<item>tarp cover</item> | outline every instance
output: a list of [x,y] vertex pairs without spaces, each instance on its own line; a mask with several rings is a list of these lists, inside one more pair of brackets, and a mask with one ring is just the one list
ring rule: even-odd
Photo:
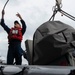
[[62,22],[58,21],[48,21],[44,23],[39,27],[38,27],[34,34],[33,39],[33,64],[36,65],[47,65],[51,63],[53,61],[57,59],[65,54],[70,51],[74,50],[75,43],[74,39],[75,41],[74,37],[75,39],[75,29],[72,27]]

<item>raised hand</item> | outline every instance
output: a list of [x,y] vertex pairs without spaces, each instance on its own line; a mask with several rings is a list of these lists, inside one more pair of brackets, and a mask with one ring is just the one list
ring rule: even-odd
[[22,19],[21,15],[18,13],[15,15],[20,18],[21,19]]

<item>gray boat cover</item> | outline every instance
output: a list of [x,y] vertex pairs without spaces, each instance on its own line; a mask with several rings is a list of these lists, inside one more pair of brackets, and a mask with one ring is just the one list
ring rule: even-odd
[[48,65],[54,61],[55,60],[56,60],[67,53],[68,52],[74,50],[75,44],[75,29],[72,27],[62,22],[58,21],[48,21],[44,23],[39,27],[38,27],[34,34],[33,39],[33,64],[36,65]]

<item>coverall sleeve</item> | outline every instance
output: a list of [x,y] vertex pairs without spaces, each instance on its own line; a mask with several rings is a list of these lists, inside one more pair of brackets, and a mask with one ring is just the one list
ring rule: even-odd
[[24,21],[25,20],[20,20],[22,24],[22,34],[23,36],[26,30],[26,25]]
[[10,30],[10,28],[4,23],[4,19],[1,19],[1,25],[5,31],[9,34]]

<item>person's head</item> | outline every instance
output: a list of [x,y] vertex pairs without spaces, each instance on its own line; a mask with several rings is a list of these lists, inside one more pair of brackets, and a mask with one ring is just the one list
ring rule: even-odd
[[16,28],[20,28],[21,26],[17,20],[15,21],[14,22],[14,27]]

